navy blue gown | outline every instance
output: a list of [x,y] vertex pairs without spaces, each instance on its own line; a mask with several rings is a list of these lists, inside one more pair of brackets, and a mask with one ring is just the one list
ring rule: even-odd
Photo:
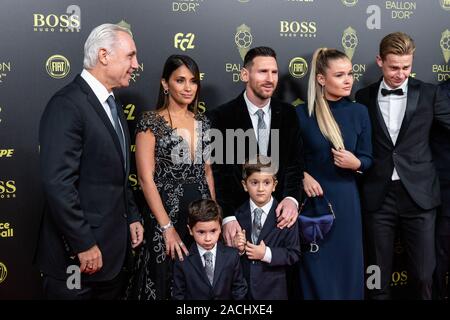
[[[304,144],[305,171],[320,183],[325,195],[333,206],[336,217],[332,228],[320,245],[319,251],[315,253],[309,252],[309,247],[304,248],[300,266],[300,291],[305,299],[337,300],[350,299],[355,300],[364,298],[364,271],[362,229],[360,201],[356,180],[357,172],[347,169],[342,169],[334,165],[333,156],[331,151],[332,145],[320,132],[315,116],[309,117],[306,105],[300,105],[296,108]],[[345,148],[356,156],[361,162],[360,171],[364,172],[372,164],[371,126],[368,113],[365,106],[343,98],[337,101],[328,101],[332,112],[343,136]],[[305,214],[309,211],[319,214],[327,212],[326,201],[321,197],[309,201]]]

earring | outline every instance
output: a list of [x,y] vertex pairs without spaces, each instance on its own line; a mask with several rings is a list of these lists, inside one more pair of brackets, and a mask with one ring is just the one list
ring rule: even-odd
[[168,95],[169,91],[168,89],[164,89],[163,91],[164,95]]

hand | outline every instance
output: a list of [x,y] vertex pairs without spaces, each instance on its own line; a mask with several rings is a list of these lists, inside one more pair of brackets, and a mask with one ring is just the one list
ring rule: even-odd
[[262,239],[259,245],[252,244],[252,243],[247,241],[246,248],[246,254],[249,259],[254,260],[262,260],[264,257],[266,249],[266,245]]
[[346,150],[339,150],[339,151],[332,148],[332,151],[334,159],[334,164],[339,167],[345,169],[350,169],[355,171],[359,169],[361,165],[361,161],[355,156],[350,152]]
[[172,258],[173,259],[175,259],[175,254],[177,254],[179,260],[183,262],[183,254],[188,255],[189,253],[185,245],[181,240],[177,232],[174,227],[171,227],[164,231],[163,232],[163,236],[165,241],[166,249],[166,254]]
[[285,197],[278,205],[276,209],[276,214],[278,223],[277,226],[278,228],[282,229],[286,227],[290,228],[296,221],[298,217],[298,209],[295,203],[292,199],[286,198]]
[[137,222],[131,223],[129,227],[130,227],[130,231],[132,243],[132,248],[134,248],[138,246],[142,243],[143,239],[143,237],[144,229],[142,225],[138,220]]
[[304,172],[303,186],[304,190],[308,197],[324,196],[323,195],[323,191],[319,183],[310,175],[306,172]]
[[97,245],[92,246],[89,250],[78,253],[77,255],[80,262],[80,272],[89,274],[90,275],[95,273],[101,269],[103,265],[101,252]]
[[233,239],[235,235],[237,232],[241,232],[242,230],[237,220],[232,220],[223,225],[222,230],[226,245],[229,246],[233,246]]
[[242,254],[245,252],[246,238],[246,234],[245,230],[243,230],[241,231],[236,233],[233,239],[233,247],[234,247],[238,249],[240,254]]

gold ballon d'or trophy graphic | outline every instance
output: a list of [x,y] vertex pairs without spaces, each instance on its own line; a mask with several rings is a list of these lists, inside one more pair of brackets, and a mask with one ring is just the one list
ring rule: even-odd
[[238,29],[237,30],[235,36],[235,42],[241,57],[243,61],[245,59],[244,58],[250,47],[252,43],[253,37],[252,37],[250,28],[244,24],[243,24],[236,28]]
[[443,55],[446,63],[448,63],[450,59],[450,32],[447,28],[442,34],[440,42],[440,46],[442,50]]
[[356,33],[356,31],[350,26],[344,30],[342,37],[342,45],[346,54],[349,58],[351,61],[354,54],[356,48],[358,44],[358,39]]
[[6,265],[4,265],[1,261],[0,264],[0,283],[1,283],[6,279],[7,275],[7,270]]
[[342,0],[342,2],[345,6],[350,7],[351,7],[355,6],[358,2],[358,0]]
[[117,23],[117,25],[124,28],[129,30],[131,34],[131,25],[124,20],[121,20],[121,21]]

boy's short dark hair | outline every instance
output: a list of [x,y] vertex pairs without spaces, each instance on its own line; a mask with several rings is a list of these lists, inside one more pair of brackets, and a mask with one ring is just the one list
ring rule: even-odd
[[250,68],[253,63],[253,59],[259,56],[269,57],[273,57],[276,61],[276,54],[274,50],[272,48],[268,47],[260,46],[261,47],[256,47],[249,50],[246,54],[244,58],[244,68]]
[[271,158],[263,155],[257,155],[255,158],[247,160],[243,166],[243,180],[245,180],[251,175],[256,172],[259,173],[269,173],[273,175],[274,180],[277,180],[276,176],[277,172],[277,170],[276,166],[273,166],[272,163]]
[[197,222],[218,221],[221,226],[222,220],[222,209],[214,200],[210,199],[200,199],[202,200],[197,200],[190,203],[188,210],[188,224],[190,228],[194,227]]

